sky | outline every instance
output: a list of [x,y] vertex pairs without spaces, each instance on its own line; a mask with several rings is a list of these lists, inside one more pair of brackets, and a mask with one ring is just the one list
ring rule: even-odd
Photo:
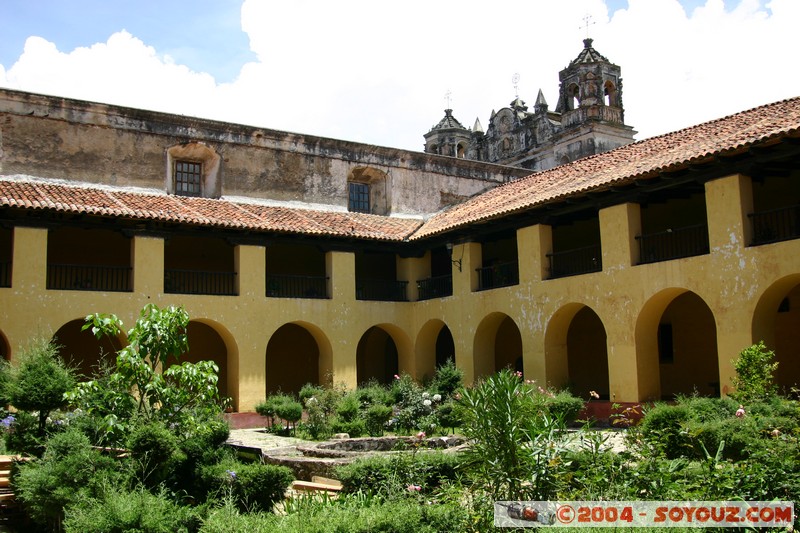
[[540,88],[553,111],[558,101],[558,73],[578,55],[588,34],[596,50],[622,68],[624,117],[640,140],[800,94],[800,74],[794,55],[800,0],[462,0],[456,3],[437,0],[405,0],[401,2],[353,0],[0,0],[0,87],[233,122],[261,127],[419,151],[423,150],[423,135],[443,117],[446,106],[468,128],[478,119],[485,129],[492,111],[507,107],[518,94],[532,108]]

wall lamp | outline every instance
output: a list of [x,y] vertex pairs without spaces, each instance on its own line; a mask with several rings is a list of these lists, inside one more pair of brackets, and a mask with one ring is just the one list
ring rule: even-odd
[[462,270],[462,261],[464,251],[462,247],[461,253],[461,257],[457,259],[453,259],[452,252],[453,248],[453,244],[448,242],[446,245],[446,248],[452,264],[457,266],[460,273]]

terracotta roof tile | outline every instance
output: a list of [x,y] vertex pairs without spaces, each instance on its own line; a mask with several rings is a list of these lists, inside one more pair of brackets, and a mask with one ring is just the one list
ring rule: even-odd
[[661,172],[684,168],[693,163],[709,160],[713,156],[733,153],[756,143],[765,142],[775,137],[795,135],[800,131],[800,96],[760,107],[686,129],[626,145],[611,151],[581,159],[575,162],[507,183],[433,216],[411,239],[420,239],[472,223],[490,220],[514,212],[518,212],[584,192],[605,190],[610,187],[656,176]]
[[154,193],[133,192],[126,190],[111,190],[79,185],[41,181],[33,179],[0,179],[0,206],[128,218],[134,220],[148,220],[252,231],[268,231],[393,241],[403,240],[422,224],[422,220],[380,216],[358,213],[345,213],[239,203],[224,200],[186,197]]

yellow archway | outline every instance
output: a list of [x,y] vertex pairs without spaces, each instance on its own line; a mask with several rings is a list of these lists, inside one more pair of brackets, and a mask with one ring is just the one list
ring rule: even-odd
[[696,293],[680,288],[667,288],[652,296],[643,306],[636,323],[637,372],[639,382],[639,400],[673,399],[677,394],[698,394],[706,396],[720,396],[720,381],[715,318],[706,302]]
[[275,331],[268,342],[265,360],[265,380],[266,396],[276,392],[297,393],[307,382],[317,385],[330,383],[332,370],[332,349],[329,341],[320,328],[308,322],[298,321],[285,324]]
[[392,324],[383,323],[373,326],[367,329],[359,341],[357,348],[357,383],[362,383],[373,379],[384,384],[391,383],[394,374],[407,373],[415,378],[419,378],[418,371],[411,342],[407,334],[400,328]]
[[504,368],[510,368],[517,371],[523,372],[522,363],[523,358],[521,333],[517,325],[511,317],[501,312],[493,312],[486,316],[477,327],[473,343],[474,377],[475,381],[488,376]]
[[770,350],[775,352],[778,369],[775,376],[776,382],[785,392],[800,383],[800,273],[779,279],[767,288],[758,300],[753,314],[752,325],[754,343],[762,339]]

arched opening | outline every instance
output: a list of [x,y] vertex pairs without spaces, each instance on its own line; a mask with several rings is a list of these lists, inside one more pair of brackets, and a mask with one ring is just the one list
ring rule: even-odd
[[577,396],[589,400],[589,391],[596,391],[602,399],[609,399],[610,394],[606,332],[601,320],[594,310],[580,303],[570,303],[557,310],[550,319],[545,334],[545,367],[547,384],[556,387],[567,387]]
[[573,110],[579,108],[580,104],[580,91],[578,85],[573,83],[568,87],[567,92],[567,104],[568,110]]
[[573,394],[584,399],[589,399],[589,392],[594,391],[599,394],[601,400],[610,400],[607,342],[606,332],[602,322],[598,315],[590,307],[584,307],[576,313],[571,322],[567,334],[568,383]]
[[464,158],[466,153],[466,145],[463,143],[458,143],[457,147],[456,148],[456,157],[460,158]]
[[612,106],[619,107],[617,95],[617,91],[614,83],[609,80],[604,83],[604,104],[607,106]]
[[379,326],[373,326],[366,331],[359,341],[357,348],[357,383],[359,384],[374,380],[383,384],[390,384],[396,374],[400,373],[399,362],[399,351],[394,339],[386,330]]
[[474,368],[474,379],[479,379],[490,375],[504,368],[509,368],[516,371],[523,372],[523,359],[521,333],[513,319],[503,313],[496,312],[489,315],[482,320],[477,329],[473,346]]
[[774,378],[783,393],[789,392],[800,383],[800,274],[786,277],[772,284],[764,293],[759,300],[754,313],[753,322],[753,337],[755,341],[763,340],[769,349],[774,351],[779,366]]
[[61,326],[53,336],[54,343],[59,347],[58,352],[61,358],[78,373],[79,379],[84,380],[93,379],[101,365],[111,368],[115,366],[117,353],[123,346],[123,339],[104,337],[97,339],[90,329],[81,330],[85,323],[84,319],[75,319]]
[[674,288],[662,291],[651,298],[644,307],[637,321],[636,332],[637,360],[641,399],[661,399],[670,400],[680,394],[687,395],[720,396],[720,383],[715,319],[709,307],[697,294],[681,289]]
[[11,350],[7,339],[4,333],[0,330],[0,359],[8,361],[10,360]]
[[168,366],[186,362],[195,363],[208,360],[214,361],[218,367],[218,388],[220,396],[225,397],[229,395],[228,378],[229,373],[228,364],[229,353],[228,348],[224,339],[212,324],[202,321],[193,320],[188,323],[187,331],[189,351],[181,355],[178,360],[170,359]]
[[419,379],[424,379],[432,377],[436,369],[443,365],[449,360],[455,361],[455,349],[454,340],[450,330],[443,321],[435,319],[427,322],[421,329],[417,337],[415,350],[416,354],[416,374]]
[[446,364],[450,360],[455,361],[455,348],[453,336],[449,328],[445,324],[441,329],[436,339],[435,351],[436,369]]
[[269,340],[266,353],[266,366],[265,371],[267,396],[276,392],[297,393],[305,383],[320,384],[324,381],[320,379],[321,369],[326,370],[325,364],[321,364],[321,351],[315,335],[303,325],[298,323],[289,323],[278,328]]

